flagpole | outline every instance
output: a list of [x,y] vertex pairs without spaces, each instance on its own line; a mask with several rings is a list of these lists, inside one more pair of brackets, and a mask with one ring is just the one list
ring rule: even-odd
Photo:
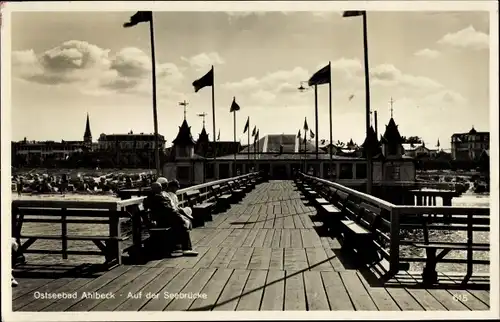
[[247,128],[248,134],[248,159],[250,162],[250,119],[248,116],[248,130]]
[[[362,15],[363,25],[363,36],[364,58],[364,67],[365,81],[366,109],[365,113],[366,121],[366,132],[368,137],[370,122],[370,90],[369,73],[368,50],[367,27],[367,20],[366,11],[363,11]],[[371,153],[367,153],[367,192],[369,195],[372,191],[373,178],[372,167],[372,159]]]
[[307,174],[308,174],[307,169],[307,137],[307,131],[305,131],[304,138],[304,171],[305,169],[304,173]]
[[316,154],[316,159],[317,161],[319,157],[318,136],[319,138],[318,127],[318,121],[319,123],[318,116],[318,96],[317,85],[314,85],[315,99],[315,133]]
[[[299,158],[299,162],[301,169],[302,167],[302,160],[301,145],[301,140],[302,140],[301,136],[298,136],[299,146],[299,152],[298,150]],[[300,134],[300,129],[299,132]]]
[[254,153],[254,169],[256,172],[256,153],[257,137],[255,133],[254,140],[254,145],[253,149]]
[[[330,74],[329,81],[329,119],[330,141],[330,145],[332,142],[333,138],[332,129],[333,131],[332,120],[332,87],[331,76]],[[330,170],[331,172],[332,164],[332,150],[330,146],[329,150],[330,156]],[[329,68],[331,74],[331,62],[329,62]]]
[[[234,130],[234,141],[236,144],[236,110],[233,111]],[[236,176],[236,150],[235,148],[234,156],[233,177]]]
[[[257,140],[257,151],[260,157],[260,130],[258,130],[257,133],[258,133]],[[257,153],[256,155],[256,162],[257,160]]]
[[157,176],[161,175],[160,163],[159,142],[158,128],[157,111],[156,86],[156,74],[155,49],[154,32],[153,15],[151,12],[150,27],[151,54],[152,64],[152,85],[153,107],[154,128],[155,140],[155,156]]
[[215,105],[215,82],[214,67],[212,64],[212,71],[213,81],[211,89],[212,99],[213,129],[213,135],[214,147],[213,151],[214,167],[214,169],[216,165],[215,163],[217,151],[216,129],[216,124]]

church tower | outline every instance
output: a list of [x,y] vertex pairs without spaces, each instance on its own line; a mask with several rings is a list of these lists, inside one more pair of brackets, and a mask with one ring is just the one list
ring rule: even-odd
[[92,136],[90,128],[89,114],[87,112],[86,125],[85,130],[83,138],[83,142],[85,147],[89,149],[91,149],[92,145]]

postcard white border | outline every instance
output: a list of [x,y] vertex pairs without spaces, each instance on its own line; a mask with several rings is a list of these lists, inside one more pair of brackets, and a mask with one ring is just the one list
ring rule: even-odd
[[[498,162],[499,158],[498,141],[499,94],[497,85],[499,84],[498,66],[498,4],[494,1],[327,1],[279,1],[275,2],[227,1],[146,2],[118,2],[97,1],[93,2],[55,2],[7,3],[2,7],[1,68],[1,162],[2,250],[2,320],[7,321],[87,321],[113,320],[120,321],[142,320],[146,321],[163,320],[234,320],[283,319],[290,320],[329,319],[327,320],[356,318],[369,319],[405,319],[412,320],[432,318],[439,319],[499,318],[498,265],[492,263],[499,263],[498,172]],[[10,172],[11,126],[10,74],[11,68],[10,62],[11,50],[10,42],[11,32],[11,12],[16,11],[132,11],[141,10],[168,11],[337,11],[352,10],[387,11],[490,11],[490,141],[491,187],[491,231],[490,276],[491,282],[490,301],[491,311],[457,312],[388,312],[357,311],[353,312],[331,311],[237,312],[159,312],[84,312],[72,313],[66,312],[48,313],[40,312],[34,313],[12,312],[11,289],[7,284],[11,274],[10,263],[10,207],[11,201]]]

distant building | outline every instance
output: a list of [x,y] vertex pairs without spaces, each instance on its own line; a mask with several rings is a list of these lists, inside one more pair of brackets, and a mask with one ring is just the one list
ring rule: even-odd
[[13,156],[16,156],[17,163],[24,165],[29,165],[32,161],[37,160],[35,163],[39,163],[48,158],[55,160],[64,160],[74,153],[84,152],[85,147],[82,141],[64,141],[59,142],[51,141],[30,141],[25,138],[24,140],[16,142],[12,142],[11,147],[11,152]]
[[[135,134],[131,131],[126,134],[106,134],[102,133],[99,137],[97,146],[99,151],[115,151],[120,150],[124,152],[126,151],[143,150],[149,150],[154,151],[156,145],[155,142],[155,134],[147,134],[143,133]],[[159,147],[160,151],[165,150],[165,139],[163,135],[159,135]]]
[[[268,174],[271,178],[280,179],[290,178],[294,171],[303,171],[327,179],[333,180],[346,185],[355,187],[365,184],[367,177],[367,168],[366,159],[367,153],[371,153],[373,160],[374,184],[385,184],[392,182],[411,182],[415,180],[415,162],[413,158],[404,155],[401,136],[392,117],[380,143],[372,127],[361,148],[351,141],[344,147],[331,146],[337,150],[335,155],[330,156],[324,149],[319,149],[316,156],[316,146],[309,141],[305,142],[293,134],[269,134],[242,148],[239,142],[211,142],[204,127],[196,141],[192,138],[191,129],[185,119],[181,125],[172,147],[167,149],[167,159],[162,167],[164,176],[170,179],[178,179],[183,186],[200,183],[207,181],[226,178],[254,171],[262,171]],[[344,155],[351,151],[352,155]]]
[[436,157],[439,150],[437,149],[431,149],[427,147],[426,147],[425,143],[403,143],[404,155],[415,158],[424,156],[432,158]]
[[[392,117],[391,118],[386,126],[386,130],[380,141],[381,147],[381,154],[375,156],[373,161],[380,161],[378,162],[374,162],[373,171],[374,175],[373,178],[374,182],[379,181],[414,181],[416,176],[416,170],[414,158],[406,156],[404,154],[403,140],[399,132],[398,127]],[[371,129],[372,135],[376,135],[373,129]]]
[[[131,131],[126,134],[101,134],[96,142],[92,141],[92,136],[89,115],[87,113],[85,128],[82,141],[64,141],[59,142],[51,141],[28,141],[25,137],[24,141],[12,142],[12,162],[13,166],[55,166],[63,164],[66,166],[91,166],[87,163],[96,164],[105,167],[154,167],[155,153],[155,134],[135,134]],[[159,135],[160,158],[164,157],[165,141],[163,136]],[[60,163],[55,164],[54,161],[69,161]],[[82,152],[86,152],[83,156]]]
[[195,153],[195,148],[197,144],[194,140],[191,133],[191,128],[185,119],[179,128],[179,131],[176,137],[173,141],[173,147],[169,150],[169,154],[167,157],[167,162],[163,164],[162,168],[163,176],[170,180],[177,179],[182,186],[194,185],[203,183],[205,179],[205,172],[204,162],[205,158]]
[[466,133],[456,133],[452,135],[451,140],[451,152],[453,160],[466,160],[477,161],[484,150],[489,150],[490,132],[477,132],[473,126],[470,131]]
[[28,140],[25,138],[21,141],[11,143],[12,162],[13,166],[40,166],[46,163],[51,165],[55,161],[61,161],[69,159],[74,153],[81,153],[85,151],[90,151],[93,149],[92,136],[90,129],[89,115],[87,113],[86,125],[82,141],[67,141],[63,140],[59,142],[50,140],[46,141],[40,141]]

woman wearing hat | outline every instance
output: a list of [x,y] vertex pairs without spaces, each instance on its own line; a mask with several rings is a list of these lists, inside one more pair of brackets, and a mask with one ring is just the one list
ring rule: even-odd
[[[148,206],[150,207],[154,220],[158,226],[171,227],[175,238],[180,245],[176,245],[178,249],[173,252],[172,255],[196,256],[199,254],[192,249],[192,244],[189,231],[192,229],[192,224],[191,209],[181,208],[178,207],[178,199],[175,193],[177,191],[179,183],[176,181],[169,182],[164,178],[159,178],[156,182],[152,184],[151,189],[153,194],[148,202]],[[168,191],[163,191],[165,185],[167,190]]]

